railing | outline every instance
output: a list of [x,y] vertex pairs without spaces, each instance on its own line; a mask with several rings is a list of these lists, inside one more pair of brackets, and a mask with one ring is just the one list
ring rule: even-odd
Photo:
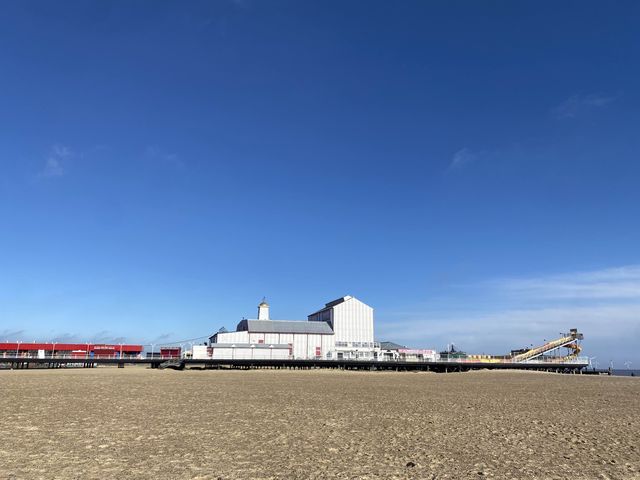
[[474,358],[465,357],[461,358],[440,358],[435,361],[439,363],[476,363],[499,364],[543,364],[552,363],[575,364],[588,364],[589,362],[588,357],[584,357],[568,358],[564,357],[542,358],[539,357],[531,360],[517,360],[513,358],[506,358],[502,359],[496,358]]
[[566,364],[582,364],[587,365],[590,363],[588,357],[581,357],[569,358],[563,357],[540,359],[539,357],[531,360],[516,362],[514,363],[531,364],[559,363]]
[[[450,363],[458,364],[463,363],[486,364],[508,364],[515,365],[520,364],[524,365],[531,364],[559,364],[586,365],[590,364],[588,357],[580,357],[570,358],[564,357],[542,358],[520,361],[510,358],[471,358],[467,357],[459,358],[415,358],[409,359],[397,357],[378,357],[369,356],[356,358],[326,358],[316,357],[311,360],[342,361],[364,361],[369,362],[373,361],[385,363],[405,363],[428,362],[445,364]],[[0,358],[0,364],[4,358],[8,360],[24,359],[53,360],[72,360],[80,362],[87,362],[104,359],[125,361],[130,360],[145,359],[142,355],[128,356],[121,357],[113,355],[86,355],[62,354],[48,355],[43,357],[36,354],[27,354],[21,353],[18,357],[10,353],[4,353]],[[231,360],[273,360],[269,358],[236,358],[232,356],[221,358],[208,357],[207,359],[214,360],[226,359]],[[154,356],[146,359],[157,361],[180,360],[180,358],[167,356],[161,357]],[[288,360],[295,360],[293,356],[289,355]]]
[[80,361],[84,360],[101,359],[120,359],[124,360],[131,359],[139,359],[143,358],[141,354],[132,356],[124,354],[122,357],[118,354],[103,354],[93,355],[87,354],[83,355],[67,353],[50,355],[41,356],[37,354],[33,354],[21,352],[17,355],[11,352],[4,352],[0,358],[0,362],[2,358],[13,359],[39,359],[43,360],[68,359],[76,359]]

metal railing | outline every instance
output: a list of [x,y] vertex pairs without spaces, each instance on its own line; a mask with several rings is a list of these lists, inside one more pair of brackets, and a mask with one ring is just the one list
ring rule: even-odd
[[98,359],[139,359],[143,358],[141,354],[137,355],[124,355],[120,356],[119,354],[100,354],[96,355],[86,354],[61,353],[45,355],[44,356],[36,354],[24,352],[19,352],[16,356],[16,352],[4,352],[0,357],[0,361],[2,358],[13,359],[38,359],[42,360],[69,359],[87,360]]
[[440,363],[476,363],[499,364],[545,364],[552,363],[575,364],[588,364],[589,360],[588,357],[577,357],[573,358],[561,357],[549,357],[543,358],[537,357],[536,359],[526,360],[517,360],[513,358],[476,358],[462,357],[460,358],[441,358],[434,361]]
[[538,358],[530,360],[515,362],[513,363],[534,364],[556,363],[569,364],[581,364],[588,365],[590,362],[588,357],[582,357],[568,358],[564,357],[546,358],[542,358],[538,357]]
[[[543,358],[539,357],[529,360],[516,360],[512,358],[471,358],[467,357],[453,358],[434,358],[430,357],[424,358],[408,358],[381,356],[376,357],[370,356],[337,358],[336,355],[330,358],[315,357],[311,360],[342,361],[373,361],[389,363],[405,363],[430,362],[446,364],[450,363],[494,364],[510,364],[515,365],[520,364],[524,365],[531,364],[557,364],[590,365],[589,357],[576,357],[572,358],[562,357],[549,357]],[[61,353],[43,356],[36,354],[22,352],[17,356],[11,352],[4,352],[0,357],[0,363],[3,359],[12,360],[20,359],[57,360],[77,360],[78,362],[107,359],[112,360],[132,360],[141,359],[161,361],[179,359],[182,357],[170,356],[160,356],[146,357],[142,354],[136,355],[94,355],[81,355],[69,353]],[[272,358],[253,357],[247,358],[237,358],[234,354],[227,356],[206,358],[213,360],[221,359],[238,360],[272,360]],[[286,358],[292,360],[296,359],[292,354]]]

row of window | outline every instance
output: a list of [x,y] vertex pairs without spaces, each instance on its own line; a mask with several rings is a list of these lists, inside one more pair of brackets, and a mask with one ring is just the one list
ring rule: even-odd
[[374,348],[379,346],[379,343],[375,342],[348,342],[336,341],[335,344],[336,347],[342,347],[365,348]]
[[369,352],[337,352],[333,355],[332,352],[327,352],[327,359],[332,359],[334,355],[336,359],[340,360],[347,359],[370,359],[377,358]]

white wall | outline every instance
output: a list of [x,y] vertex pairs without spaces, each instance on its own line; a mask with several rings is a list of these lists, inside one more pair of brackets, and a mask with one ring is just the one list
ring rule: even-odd
[[205,345],[193,345],[192,350],[192,358],[195,359],[205,359],[209,358],[208,353],[208,347]]
[[326,358],[329,351],[333,350],[334,346],[334,342],[333,335],[310,334],[298,334],[250,333],[246,343],[261,344],[291,344],[293,347],[293,357],[299,359],[313,359],[317,358],[317,353],[319,348],[319,357]]
[[250,333],[249,338],[249,343],[257,343],[280,344],[289,344],[294,342],[294,334],[276,333]]
[[334,351],[335,347],[335,335],[323,335],[322,342],[322,355],[323,359],[329,358],[329,354]]
[[258,308],[258,320],[269,320],[269,307],[268,305],[264,305],[260,304]]
[[293,334],[293,357],[299,359],[314,359],[319,358],[326,359],[328,354],[334,347],[333,335],[309,334]]
[[367,305],[355,298],[351,298],[333,307],[333,325],[336,342],[374,342],[374,330],[373,309]]
[[289,359],[289,350],[286,348],[261,348],[241,347],[231,348],[228,344],[223,347],[213,344],[212,358],[215,359]]
[[218,333],[217,336],[217,343],[233,344],[234,343],[250,343],[249,338],[249,332],[245,331],[238,331],[234,332]]

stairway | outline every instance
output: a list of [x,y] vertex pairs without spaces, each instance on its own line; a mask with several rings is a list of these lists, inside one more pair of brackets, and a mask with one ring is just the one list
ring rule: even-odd
[[185,366],[183,360],[179,359],[170,359],[165,361],[158,365],[159,370],[160,369],[164,369],[169,368],[177,370],[183,370]]

